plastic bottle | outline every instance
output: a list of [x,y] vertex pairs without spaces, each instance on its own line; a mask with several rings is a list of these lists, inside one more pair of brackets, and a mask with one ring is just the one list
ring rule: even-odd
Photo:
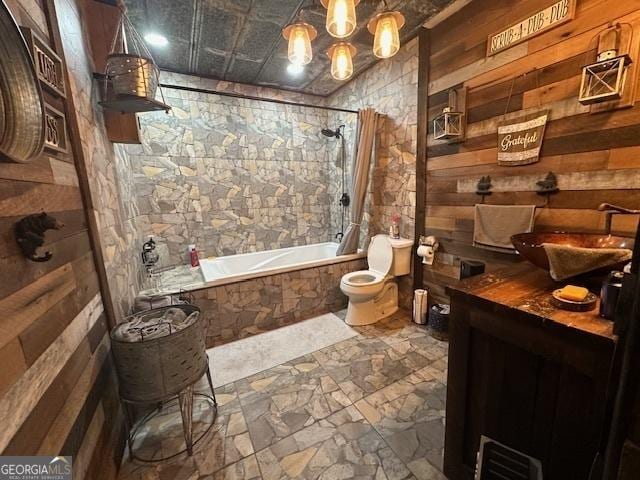
[[189,248],[189,252],[191,267],[195,268],[199,266],[199,261],[198,252],[196,248],[196,245],[189,245],[188,250]]

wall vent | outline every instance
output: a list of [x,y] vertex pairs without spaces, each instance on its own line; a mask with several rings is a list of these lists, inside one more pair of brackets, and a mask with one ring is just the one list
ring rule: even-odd
[[542,470],[540,461],[506,446],[496,441],[482,435],[478,457],[478,461],[476,471],[476,480],[543,480]]

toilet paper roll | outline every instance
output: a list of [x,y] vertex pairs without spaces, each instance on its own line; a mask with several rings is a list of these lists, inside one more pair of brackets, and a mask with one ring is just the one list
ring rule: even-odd
[[431,254],[432,250],[433,247],[424,245],[420,245],[417,250],[417,255],[423,258],[422,264],[428,264],[426,265],[430,264],[427,258]]
[[421,289],[417,289],[414,294],[413,307],[413,319],[415,323],[423,325],[427,323],[428,296],[428,291]]

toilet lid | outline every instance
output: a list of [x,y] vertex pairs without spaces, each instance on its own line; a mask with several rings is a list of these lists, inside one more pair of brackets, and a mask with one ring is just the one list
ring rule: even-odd
[[385,275],[390,271],[393,259],[393,249],[386,235],[377,235],[372,238],[368,250],[368,261],[369,269],[379,273]]

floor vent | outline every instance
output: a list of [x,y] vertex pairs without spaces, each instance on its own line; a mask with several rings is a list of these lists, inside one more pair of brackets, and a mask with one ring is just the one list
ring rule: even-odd
[[506,446],[487,437],[482,436],[478,458],[478,462],[476,470],[476,480],[543,480],[541,464],[538,460]]

